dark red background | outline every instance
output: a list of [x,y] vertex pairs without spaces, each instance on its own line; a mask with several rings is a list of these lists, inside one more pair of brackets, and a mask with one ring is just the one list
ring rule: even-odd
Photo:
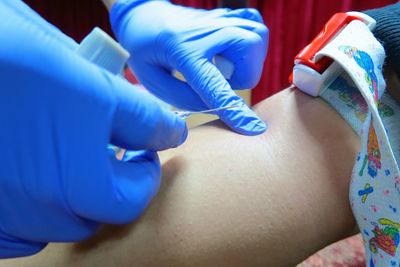
[[[249,0],[249,5],[256,8],[262,13],[264,20],[270,31],[270,38],[268,55],[264,68],[262,79],[253,94],[252,100],[254,104],[288,86],[287,79],[293,65],[293,58],[299,50],[305,46],[320,30],[326,21],[336,12],[353,10],[357,11],[384,6],[396,2],[395,0],[269,0],[265,1],[255,0]],[[110,27],[108,21],[108,14],[100,0],[26,0],[27,3],[49,21],[59,27],[63,32],[72,37],[78,42],[91,31],[92,27],[97,26],[110,33]],[[211,9],[218,6],[218,0],[175,0],[174,3]]]

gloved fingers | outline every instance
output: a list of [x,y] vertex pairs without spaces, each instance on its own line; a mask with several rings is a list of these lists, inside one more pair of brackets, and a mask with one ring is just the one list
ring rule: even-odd
[[215,108],[238,105],[239,107],[221,111],[217,113],[222,121],[235,131],[245,135],[256,135],[266,131],[266,125],[254,112],[250,110],[241,98],[237,96],[215,65],[205,58],[200,58],[198,59],[187,59],[184,63],[180,65],[180,69],[190,85],[199,95],[209,108]]
[[116,197],[117,203],[114,202],[115,208],[112,209],[113,216],[110,216],[111,220],[109,223],[127,223],[139,217],[143,212],[158,191],[160,185],[161,171],[160,162],[157,153],[148,150],[134,151],[129,151],[129,150],[124,153],[123,159],[121,161],[114,159],[110,160],[113,166],[115,187],[117,198]]
[[211,29],[221,29],[229,27],[235,27],[247,30],[258,34],[265,43],[268,42],[268,29],[265,24],[252,20],[240,18],[241,17],[237,17],[233,16],[235,17],[223,18],[219,19],[221,20],[215,20],[219,23],[215,25],[215,21],[209,23],[211,24],[206,26]]
[[[231,33],[229,34],[234,40],[235,36],[240,36],[243,38],[238,38],[234,43],[221,52],[221,56],[233,62],[235,68],[229,82],[233,89],[252,89],[257,85],[261,77],[264,63],[267,51],[267,43],[258,34],[238,28],[231,29]],[[216,33],[216,35],[221,34],[225,34],[223,33]]]
[[[33,80],[41,84],[50,84],[56,88],[52,90],[36,86],[44,90],[39,90],[37,94],[42,93],[51,95],[57,94],[57,102],[50,105],[55,105],[54,109],[61,107],[74,107],[72,112],[61,111],[56,114],[64,118],[56,123],[63,125],[73,123],[74,119],[87,118],[87,125],[79,129],[81,139],[83,134],[88,135],[97,134],[96,143],[100,140],[106,143],[111,139],[112,144],[129,149],[145,149],[160,150],[177,146],[185,140],[187,133],[186,123],[172,112],[160,106],[153,96],[134,90],[133,86],[126,81],[92,64],[64,46],[59,45],[59,41],[50,34],[41,31],[37,26],[26,23],[21,26],[27,29],[25,35],[32,37],[31,44],[35,49],[33,54],[29,46],[21,47],[14,55],[10,53],[5,55],[11,62],[24,62],[27,69],[26,75],[31,74]],[[13,38],[13,42],[22,43],[26,37],[17,32]],[[43,38],[35,37],[39,32]],[[29,68],[33,68],[35,72],[29,72]]]
[[262,16],[257,9],[251,8],[243,8],[239,9],[232,10],[223,15],[223,16],[229,18],[233,17],[251,20],[260,23],[264,23],[263,20]]
[[257,34],[251,31],[236,27],[226,27],[198,41],[197,46],[202,47],[208,47],[208,49],[205,53],[207,58],[211,58],[218,54],[233,63],[234,67],[234,72],[228,81],[233,89],[250,89],[256,86],[260,79],[262,72],[263,65],[266,55],[266,42]]
[[102,173],[98,172],[98,177],[94,180],[83,183],[69,196],[69,204],[74,212],[82,217],[99,222],[117,224],[121,224],[130,222],[140,216],[158,190],[160,182],[161,170],[159,159],[155,152],[147,151],[127,151],[121,161],[117,159],[112,155],[108,156],[109,165],[107,170],[103,169]]
[[122,80],[114,84],[114,94],[116,98],[116,107],[113,114],[113,118],[111,134],[111,143],[117,146],[128,149],[148,149],[156,151],[176,147],[184,142],[187,136],[187,131],[186,122],[167,108],[162,107],[156,99],[146,91],[134,90],[133,86]]
[[0,239],[0,259],[12,258],[29,256],[37,253],[42,250],[46,247],[47,243],[33,242],[22,240],[14,239],[10,240],[5,240],[1,238]]
[[[168,103],[180,109],[187,110],[200,110],[207,109],[207,107],[201,99],[196,92],[194,92],[190,86],[186,83],[173,76],[172,72],[165,69],[159,66],[155,66],[148,64],[144,65],[138,66],[142,72],[147,74],[143,77],[139,77],[139,79],[148,90],[159,98]],[[132,66],[134,67],[135,62],[132,62]]]
[[[106,71],[83,59],[69,51],[67,54],[74,54],[65,65],[69,65],[69,70],[64,75],[71,79],[74,87],[85,88],[85,94],[91,97],[90,104],[95,103],[94,107],[98,109],[97,113],[101,116],[106,116],[103,119],[106,126],[101,128],[107,128],[107,132],[110,143],[126,149],[148,149],[156,151],[176,147],[183,143],[186,139],[187,135],[187,129],[186,122],[171,111],[160,105],[158,100],[147,92],[139,90],[127,81]],[[80,67],[80,75],[76,74],[76,66]],[[92,121],[98,121],[98,118],[93,118]],[[70,69],[74,67],[74,71]]]

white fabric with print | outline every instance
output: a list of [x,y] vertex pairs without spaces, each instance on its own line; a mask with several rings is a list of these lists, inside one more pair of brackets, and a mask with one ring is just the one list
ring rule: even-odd
[[350,190],[350,201],[353,212],[364,240],[367,266],[400,266],[400,175],[395,155],[399,159],[400,127],[400,106],[388,95],[383,96],[386,85],[382,73],[382,67],[385,55],[383,48],[363,22],[356,20],[353,21],[317,54],[317,58],[321,56],[328,56],[341,65],[344,72],[329,86],[321,92],[321,97],[334,107],[358,133],[361,139],[361,149],[353,169]]

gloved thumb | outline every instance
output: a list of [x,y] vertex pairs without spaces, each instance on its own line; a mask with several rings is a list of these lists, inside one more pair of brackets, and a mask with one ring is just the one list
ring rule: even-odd
[[19,257],[28,256],[32,255],[42,250],[47,244],[42,242],[34,242],[20,239],[12,237],[6,234],[0,230],[0,259]]
[[97,173],[95,186],[93,189],[93,181],[79,181],[79,186],[73,189],[68,196],[68,202],[74,212],[83,217],[97,222],[117,224],[128,223],[140,216],[158,190],[160,182],[161,170],[159,159],[157,153],[145,149],[140,151],[127,151],[124,156],[123,160],[117,160],[114,155],[108,155],[108,163],[101,171]]
[[161,105],[158,100],[147,92],[143,91],[121,79],[116,79],[112,86],[114,89],[113,93],[115,101],[115,109],[113,113],[111,136],[111,143],[117,146],[131,150],[146,149],[156,151],[176,147],[185,141],[188,133],[187,129],[186,122],[174,113]]

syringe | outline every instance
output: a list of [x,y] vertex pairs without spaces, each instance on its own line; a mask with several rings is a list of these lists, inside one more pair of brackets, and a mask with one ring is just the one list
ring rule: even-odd
[[191,115],[196,114],[206,114],[211,113],[217,111],[234,108],[242,106],[244,104],[238,104],[234,105],[222,107],[211,109],[204,110],[198,111],[182,111],[180,110],[174,111],[175,113],[176,114],[183,119],[186,119],[190,117]]

